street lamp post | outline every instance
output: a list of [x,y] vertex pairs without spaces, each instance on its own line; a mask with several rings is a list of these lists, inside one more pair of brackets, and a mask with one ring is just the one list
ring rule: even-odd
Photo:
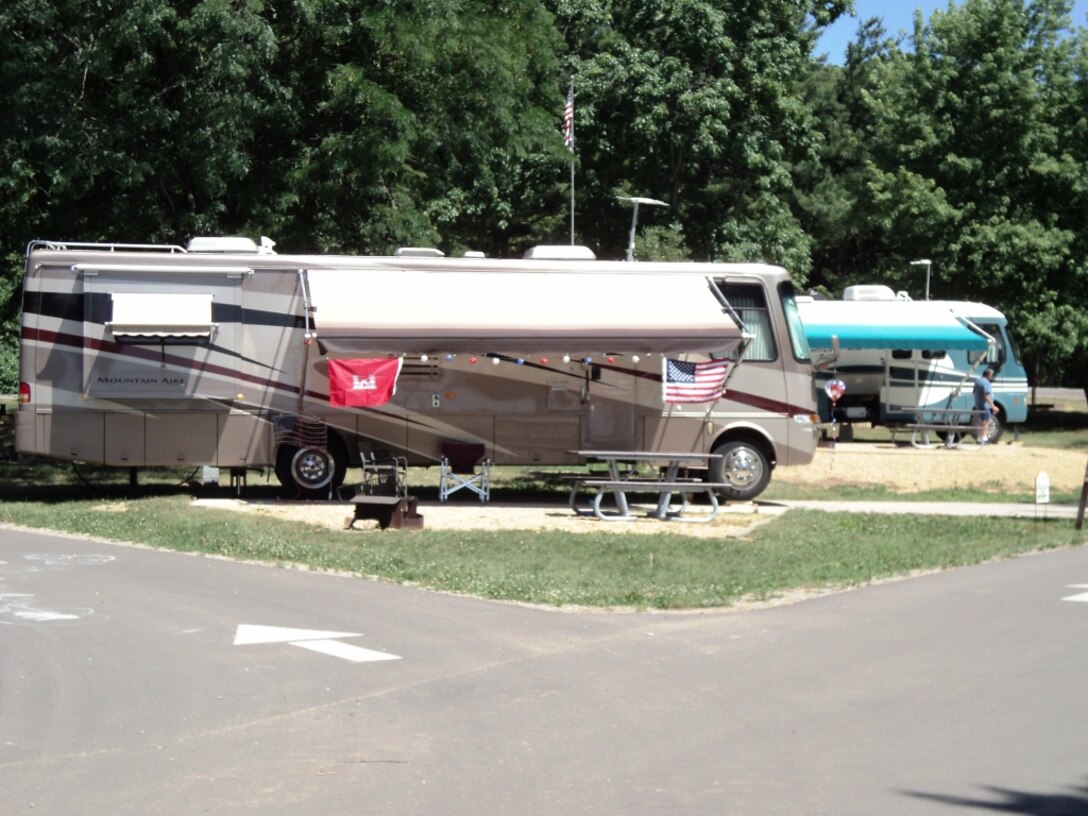
[[909,262],[913,266],[924,265],[926,269],[925,300],[930,300],[930,276],[932,263],[930,259],[920,259]]
[[626,255],[626,261],[630,262],[634,262],[634,248],[639,204],[668,207],[668,203],[654,199],[643,197],[625,197],[621,196],[620,199],[632,202],[633,206],[633,211],[630,231],[629,242]]

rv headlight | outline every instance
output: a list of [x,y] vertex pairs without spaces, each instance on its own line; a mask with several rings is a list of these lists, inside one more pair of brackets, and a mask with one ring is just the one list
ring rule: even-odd
[[815,425],[819,423],[821,418],[816,414],[796,414],[792,416],[793,421],[803,425]]

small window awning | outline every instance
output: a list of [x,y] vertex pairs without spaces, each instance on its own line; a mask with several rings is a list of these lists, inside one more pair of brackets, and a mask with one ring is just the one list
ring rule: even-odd
[[709,280],[701,276],[578,272],[574,273],[457,271],[309,269],[307,275],[318,343],[324,352],[413,354],[453,352],[551,353],[609,351],[633,353],[730,352],[745,340],[741,330],[717,300]]
[[799,302],[798,306],[809,346],[814,349],[832,349],[832,337],[837,337],[840,349],[874,349],[987,350],[992,339],[980,329],[953,314],[948,307],[936,301],[817,301]]
[[210,336],[214,328],[212,320],[212,305],[213,295],[209,293],[125,293],[111,292],[112,316],[107,325],[115,337],[124,338],[205,338]]

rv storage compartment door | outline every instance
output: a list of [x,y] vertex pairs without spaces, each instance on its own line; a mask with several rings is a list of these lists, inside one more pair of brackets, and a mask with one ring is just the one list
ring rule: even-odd
[[272,463],[272,424],[255,415],[232,410],[228,415],[217,411],[218,423],[217,467],[229,467],[264,466]]
[[36,436],[40,443],[41,452],[50,457],[99,464],[103,462],[103,440],[104,414],[100,412],[74,411],[43,411],[36,415]]
[[104,435],[105,447],[103,460],[105,464],[116,466],[125,466],[143,464],[145,449],[145,418],[142,412],[119,412],[108,413],[104,414]]
[[147,441],[146,460],[145,464],[157,466],[178,466],[211,464],[217,462],[216,451],[218,437],[217,412],[212,411],[194,412],[181,412],[157,411],[146,414]]

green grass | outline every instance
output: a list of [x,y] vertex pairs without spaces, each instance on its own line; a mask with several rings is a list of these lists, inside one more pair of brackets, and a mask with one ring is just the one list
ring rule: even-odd
[[[67,464],[24,460],[0,462],[0,522],[74,533],[180,551],[336,571],[488,598],[544,604],[668,609],[721,607],[747,600],[765,600],[796,590],[819,590],[855,586],[916,571],[956,567],[1037,550],[1083,545],[1088,533],[1074,530],[1072,521],[856,514],[792,511],[756,527],[742,537],[703,538],[670,526],[653,535],[524,531],[337,531],[259,515],[209,509],[192,512],[191,499],[197,495],[232,496],[227,488],[204,488],[190,484],[193,470],[141,470],[139,487],[129,487],[127,470],[81,466],[82,482]],[[766,500],[797,498],[858,500],[1023,501],[1031,499],[980,489],[897,494],[882,487],[789,485],[773,481]],[[494,500],[533,498],[562,505],[566,488],[530,469],[499,468]],[[1022,443],[1088,450],[1088,416],[1076,414],[1046,421],[1021,433]],[[278,493],[274,478],[251,474],[246,498],[270,498]],[[413,494],[434,498],[434,469],[413,471]],[[1079,496],[1052,494],[1053,502],[1073,502]]]
[[122,501],[0,502],[0,522],[82,534],[174,550],[342,572],[481,597],[542,604],[671,609],[727,606],[742,600],[765,600],[793,590],[849,587],[915,571],[960,566],[1021,553],[1083,544],[1088,533],[1074,530],[1071,522],[792,511],[754,528],[744,537],[703,538],[667,531],[650,535],[524,531],[388,531],[334,530],[235,511],[206,509],[193,513],[189,495],[146,496]]

